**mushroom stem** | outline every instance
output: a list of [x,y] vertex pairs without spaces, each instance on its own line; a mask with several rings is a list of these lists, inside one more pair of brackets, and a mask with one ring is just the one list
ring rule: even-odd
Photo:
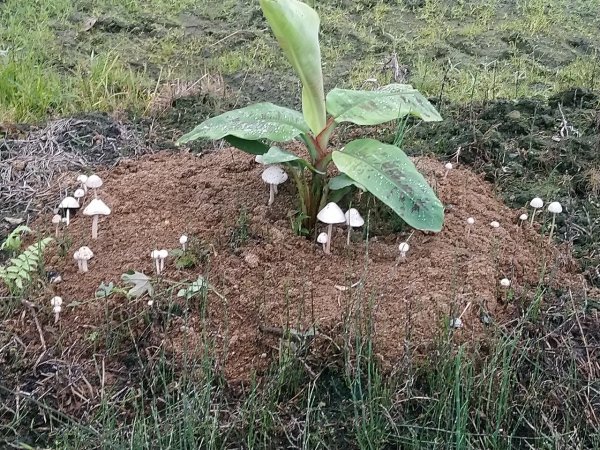
[[555,225],[555,220],[556,214],[553,214],[551,227],[550,231],[549,238],[548,242],[551,243],[552,241],[553,233]]
[[93,216],[92,225],[92,239],[97,239],[98,235],[98,223],[99,215],[95,215]]
[[155,266],[157,275],[161,274],[160,273],[160,263],[159,258],[155,258]]
[[276,192],[276,187],[274,184],[270,184],[270,194],[268,204],[268,206],[271,206],[273,204],[274,200],[274,196]]
[[347,239],[347,243],[346,243],[348,247],[350,244],[350,240],[352,228],[349,224],[348,226]]
[[60,313],[59,312],[55,312],[55,324],[59,322],[59,317]]
[[78,272],[82,272],[82,261],[81,259],[77,259],[78,268]]
[[332,224],[329,224],[327,230],[327,235],[328,237],[325,249],[324,250],[326,254],[330,254],[330,247],[332,231]]
[[97,198],[98,198],[97,195],[97,190],[98,189],[94,188],[94,197]]
[[160,271],[161,273],[164,269],[164,266],[165,258],[160,258]]
[[536,209],[533,209],[533,213],[532,213],[530,225],[533,226],[534,219],[537,211]]
[[59,235],[59,228],[60,222],[59,222],[56,224],[55,237],[58,237]]
[[69,226],[70,220],[70,211],[67,207],[66,212],[66,225]]
[[79,260],[80,270],[82,272],[88,272],[88,268],[87,261],[88,260],[83,259]]
[[272,185],[273,187],[273,189],[275,194],[278,194],[278,186],[276,184]]

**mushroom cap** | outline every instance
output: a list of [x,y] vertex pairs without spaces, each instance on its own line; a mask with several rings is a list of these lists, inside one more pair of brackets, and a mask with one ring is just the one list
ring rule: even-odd
[[524,213],[520,215],[519,218],[522,221],[524,221],[528,219],[528,215]]
[[89,176],[82,174],[78,176],[76,180],[81,183],[84,184],[87,182]]
[[83,246],[79,248],[79,250],[75,253],[79,253],[79,259],[83,260],[87,260],[91,259],[94,255],[92,251],[89,247],[85,246]]
[[462,318],[452,318],[450,321],[450,326],[453,328],[460,329],[458,328],[463,328],[464,325],[461,319]]
[[541,198],[537,197],[531,200],[530,205],[530,206],[536,209],[542,208],[543,206],[543,201]]
[[90,202],[84,210],[83,214],[88,216],[103,215],[108,215],[111,213],[111,209],[101,200],[96,198]]
[[451,162],[447,162],[449,163],[446,163],[444,167],[448,170],[452,170],[453,168],[453,164]]
[[54,306],[58,306],[62,305],[63,301],[61,297],[57,296],[54,296],[50,301],[51,305]]
[[263,165],[265,164],[263,157],[263,155],[256,155],[255,159],[255,163],[256,162],[260,164],[264,164]]
[[502,278],[504,279],[500,280],[500,285],[505,288],[510,287],[511,283],[512,282],[508,279],[506,278]]
[[163,259],[168,257],[168,251],[165,249],[163,249],[158,251],[159,257]]
[[469,225],[473,225],[475,223],[475,219],[473,217],[469,217],[467,220],[467,222]]
[[548,205],[548,211],[554,214],[562,213],[562,207],[560,203],[558,202],[553,202]]
[[324,244],[327,243],[328,239],[328,236],[326,232],[323,232],[319,234],[317,238],[317,242],[320,244]]
[[318,213],[317,218],[320,221],[327,224],[346,223],[346,218],[343,212],[339,206],[335,202],[330,202]]
[[265,169],[262,174],[262,178],[265,183],[276,185],[282,184],[284,182],[289,178],[287,174],[281,167],[273,165],[275,166],[270,166]]
[[75,198],[68,196],[61,201],[59,205],[59,209],[75,209],[80,207],[79,203]]
[[184,244],[188,242],[188,238],[187,235],[182,235],[179,240],[180,244]]
[[153,250],[151,253],[151,258],[156,259],[160,258],[160,251],[158,250]]
[[79,188],[74,192],[73,196],[77,199],[81,198],[85,196],[85,191],[83,189]]
[[77,261],[81,259],[80,254],[78,249],[77,251],[75,251],[73,255],[73,259]]
[[403,242],[399,244],[399,251],[403,253],[409,252],[410,246],[407,242]]
[[499,228],[500,226],[499,222],[495,221],[492,221],[490,224],[491,227],[494,228]]
[[51,222],[54,224],[59,224],[61,221],[61,216],[59,214],[55,214],[52,218]]
[[102,179],[98,176],[94,174],[89,176],[85,182],[86,187],[94,189],[100,187],[104,184],[103,183]]
[[364,220],[358,211],[354,208],[350,208],[345,214],[346,224],[352,227],[360,227],[364,225]]

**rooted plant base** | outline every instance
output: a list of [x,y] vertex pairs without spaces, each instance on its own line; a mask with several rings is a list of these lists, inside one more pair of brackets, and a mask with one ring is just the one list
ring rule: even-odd
[[[417,167],[425,174],[447,208],[444,230],[438,234],[413,233],[407,258],[397,264],[398,246],[408,235],[373,236],[366,243],[360,231],[354,231],[351,247],[345,248],[345,228],[334,229],[332,256],[324,255],[320,245],[292,233],[289,220],[295,208],[292,183],[281,185],[273,207],[267,207],[268,189],[259,176],[263,168],[251,157],[231,148],[217,152],[200,156],[164,152],[134,160],[124,160],[112,170],[98,173],[105,182],[98,195],[112,208],[112,215],[99,223],[99,240],[91,241],[91,221],[78,214],[67,231],[72,243],[66,256],[59,256],[55,247],[49,254],[46,268],[60,271],[64,281],[51,289],[65,300],[57,331],[49,312],[40,316],[49,346],[59,341],[62,348],[78,348],[79,360],[89,360],[95,352],[111,353],[111,367],[119,371],[127,369],[127,352],[152,352],[161,347],[192,362],[205,350],[203,337],[210,336],[222,357],[228,379],[248,379],[253,369],[262,370],[279,354],[278,336],[260,331],[259,327],[293,328],[303,332],[312,325],[335,341],[356,311],[373,304],[376,351],[385,367],[391,370],[409,348],[418,355],[428,350],[452,317],[460,317],[465,327],[450,333],[457,342],[482,342],[498,326],[515,317],[520,307],[532,299],[540,282],[553,287],[580,289],[581,285],[568,251],[548,245],[535,229],[517,226],[519,212],[506,207],[494,197],[490,185],[467,169],[455,168],[444,178],[443,163],[425,158],[415,160]],[[122,285],[120,274],[131,269],[153,275],[152,249],[179,248],[179,236],[184,233],[205,241],[209,259],[194,270],[177,270],[169,257],[158,292],[163,292],[176,281],[195,280],[202,273],[226,300],[210,292],[204,309],[198,307],[199,301],[186,302],[175,296],[180,286],[155,299],[153,308],[147,307],[147,298],[128,300],[115,294],[105,299],[93,299],[101,281]],[[90,246],[95,256],[89,263],[90,272],[79,275],[71,253],[82,245]],[[247,211],[248,239],[232,239],[242,211]],[[506,277],[512,280],[511,295],[499,287],[499,280]],[[170,311],[169,322],[158,320],[158,311]],[[472,216],[477,221],[467,236],[466,219]],[[44,228],[51,218],[43,216],[35,228]],[[42,306],[49,306],[50,292],[38,300]],[[500,229],[490,228],[490,221],[500,221]],[[32,339],[36,335],[34,322],[30,322]],[[481,322],[489,316],[492,325]]]

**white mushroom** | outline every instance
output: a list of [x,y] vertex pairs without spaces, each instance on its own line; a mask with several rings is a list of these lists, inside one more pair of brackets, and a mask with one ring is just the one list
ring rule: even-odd
[[57,323],[59,319],[59,315],[62,309],[62,305],[63,301],[61,297],[58,296],[54,296],[50,301],[52,308],[53,306],[53,311],[55,315],[55,323]]
[[474,218],[473,217],[469,217],[467,220],[467,236],[469,236],[471,232],[471,229],[475,222]]
[[330,255],[332,228],[333,224],[346,223],[346,218],[343,212],[336,203],[330,202],[318,213],[317,218],[320,221],[328,225],[327,232],[327,237],[328,239],[326,244],[325,253]]
[[160,250],[153,250],[150,255],[151,257],[154,261],[155,269],[157,274],[160,274]]
[[555,221],[556,215],[562,213],[562,207],[560,203],[558,202],[553,202],[548,205],[548,211],[553,214],[552,215],[552,221],[551,228],[549,236],[549,242],[552,242],[553,230],[554,232],[555,225]]
[[82,174],[77,177],[77,181],[80,183],[81,183],[82,188],[84,191],[84,193],[87,193],[87,188],[86,183],[88,179],[88,176],[83,174]]
[[61,221],[61,217],[59,214],[55,214],[52,218],[52,224],[56,225],[55,234],[56,237],[58,237],[59,233],[59,228]]
[[165,261],[168,256],[168,251],[165,249],[159,251],[160,273],[161,272],[165,269],[164,268]]
[[502,278],[504,279],[500,280],[500,284],[503,288],[507,288],[510,287],[511,283],[512,282],[508,279],[506,278]]
[[110,215],[111,211],[109,207],[100,199],[94,198],[83,211],[83,214],[87,216],[92,216],[92,239],[97,239],[98,235],[98,220],[100,215]]
[[410,247],[410,246],[407,242],[403,242],[399,244],[399,245],[400,256],[401,260],[404,260],[408,251],[409,251]]
[[98,176],[94,174],[89,176],[85,182],[86,187],[94,190],[94,195],[96,199],[97,197],[97,189],[101,187],[103,183],[102,179]]
[[68,226],[70,222],[70,210],[73,209],[77,209],[80,207],[79,203],[75,198],[68,196],[67,196],[60,202],[59,207],[58,205],[59,210],[64,210],[66,213],[65,218],[66,216],[66,225]]
[[354,208],[350,208],[345,214],[345,218],[346,224],[348,228],[347,237],[347,245],[350,245],[350,239],[352,228],[357,227],[362,227],[364,224],[364,220],[358,211]]
[[533,212],[531,218],[531,226],[533,225],[534,219],[537,212],[537,210],[542,208],[544,203],[542,199],[538,197],[536,197],[531,200],[530,205],[533,209]]
[[452,318],[450,321],[450,327],[455,329],[459,329],[464,327],[464,325],[462,319],[459,317],[455,318]]
[[182,246],[182,250],[185,252],[186,251],[186,247],[187,245],[188,239],[187,235],[181,235],[179,241]]
[[326,232],[323,232],[319,234],[317,238],[317,242],[320,244],[322,244],[323,250],[325,253],[326,251],[326,245],[328,241],[328,236]]
[[500,226],[499,222],[495,221],[492,221],[490,224],[491,227],[496,229],[500,227]]
[[449,163],[446,163],[444,167],[445,167],[446,170],[444,175],[444,179],[446,178],[449,172],[449,171],[453,169],[453,164],[451,162],[447,162]]
[[74,193],[73,195],[78,201],[85,196],[85,192],[84,189],[78,188]]
[[270,188],[268,205],[271,206],[274,201],[274,197],[277,192],[277,186],[285,182],[288,178],[287,174],[281,167],[273,165],[275,166],[270,166],[265,169],[262,174],[262,178],[265,183],[269,184]]
[[528,217],[529,216],[525,213],[524,213],[519,216],[520,223],[521,227],[526,220],[527,222]]
[[255,158],[255,162],[259,164],[265,165],[266,163],[264,161],[263,155],[256,155]]
[[74,254],[74,258],[78,263],[79,272],[83,273],[88,272],[88,265],[87,263],[94,255],[91,249],[86,246],[81,246]]

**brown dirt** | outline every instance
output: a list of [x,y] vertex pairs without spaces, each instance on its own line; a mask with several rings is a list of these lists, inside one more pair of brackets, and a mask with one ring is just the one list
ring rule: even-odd
[[[61,333],[52,333],[64,348],[75,348],[83,359],[103,350],[108,344],[91,339],[91,334],[127,323],[124,340],[137,329],[136,345],[154,348],[161,346],[177,354],[191,356],[203,350],[200,337],[205,332],[215,339],[215,347],[229,349],[223,362],[229,379],[247,379],[253,367],[261,371],[277,355],[278,337],[259,331],[259,326],[290,327],[306,331],[312,324],[335,341],[341,328],[358,308],[372,299],[374,306],[376,352],[388,369],[403,357],[408,339],[415,354],[428,351],[448,318],[461,315],[465,327],[450,334],[459,342],[482,342],[496,328],[482,324],[481,315],[485,310],[497,325],[515,318],[520,306],[532,298],[541,279],[540,268],[547,265],[543,282],[552,287],[582,286],[567,249],[549,246],[536,230],[516,225],[519,212],[506,207],[494,196],[492,187],[466,168],[453,169],[445,180],[442,162],[424,158],[415,161],[435,187],[447,208],[444,230],[438,234],[414,233],[410,238],[411,249],[405,261],[396,266],[399,245],[408,235],[374,236],[366,243],[356,231],[351,248],[344,248],[345,229],[336,228],[331,256],[324,255],[318,244],[292,234],[289,218],[294,209],[294,188],[290,182],[283,186],[272,208],[266,206],[268,192],[260,177],[262,168],[249,156],[231,148],[205,155],[161,153],[124,161],[111,170],[99,173],[105,183],[98,194],[112,209],[112,216],[100,222],[98,241],[91,241],[91,221],[78,214],[67,231],[73,243],[66,257],[50,252],[48,266],[61,272],[64,281],[52,287],[54,293],[63,296],[66,306],[60,320]],[[120,275],[131,268],[152,275],[151,249],[179,247],[178,238],[184,232],[209,244],[210,260],[195,270],[177,270],[169,257],[161,286],[164,293],[174,280],[194,280],[202,272],[226,301],[209,292],[205,320],[196,307],[186,309],[158,327],[158,311],[165,310],[168,302],[183,304],[182,300],[165,294],[149,309],[145,299],[126,300],[121,296],[111,296],[106,302],[93,296],[101,281],[122,285]],[[228,238],[243,208],[248,212],[249,241],[237,249],[232,249]],[[88,273],[79,275],[71,254],[81,245],[89,245],[95,253]],[[499,288],[499,280],[505,276],[512,280],[513,299]],[[44,327],[56,331],[49,312],[41,317]],[[471,216],[477,220],[469,236],[465,233],[466,219]],[[362,281],[358,287],[343,291],[338,288]],[[502,227],[494,231],[488,223],[498,220]]]

